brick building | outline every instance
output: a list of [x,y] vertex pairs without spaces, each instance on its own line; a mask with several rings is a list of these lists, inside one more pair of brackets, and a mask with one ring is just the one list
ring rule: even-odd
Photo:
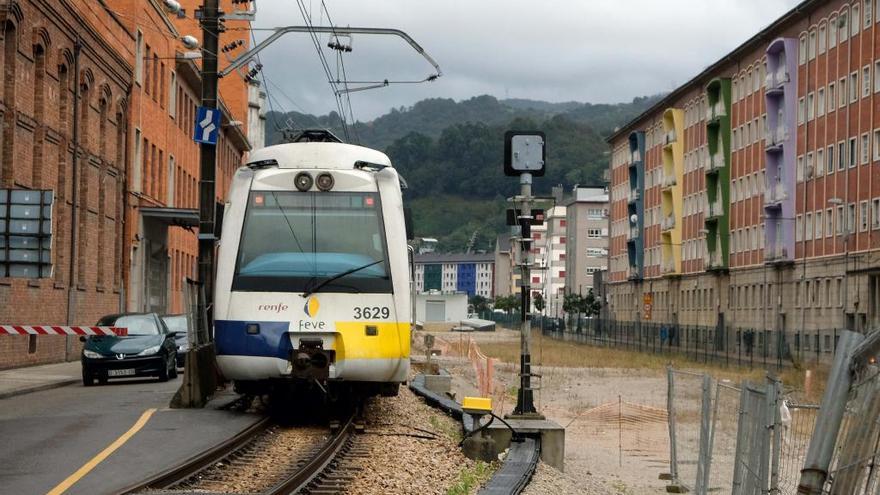
[[608,279],[609,317],[633,322],[646,318],[642,303],[652,301],[651,321],[680,325],[705,325],[721,333],[746,328],[757,329],[759,346],[776,335],[786,336],[797,330],[815,331],[815,340],[784,339],[793,351],[830,352],[833,343],[827,334],[820,343],[819,330],[846,328],[869,332],[880,326],[880,95],[880,2],[807,0],[611,135],[611,242]]
[[[0,116],[4,123],[0,143],[0,188],[11,192],[0,192],[0,272],[0,322],[8,324],[93,324],[100,316],[123,310],[182,311],[183,278],[194,275],[197,250],[195,233],[175,225],[196,219],[200,152],[191,137],[202,86],[198,64],[179,55],[185,50],[178,39],[186,33],[201,38],[201,30],[193,17],[198,0],[185,0],[181,18],[167,13],[153,0],[107,0],[101,3],[66,0],[13,0],[0,7],[0,20],[3,26],[0,55],[4,78],[0,91]],[[247,139],[248,85],[237,72],[221,81],[222,126],[217,147],[217,202],[223,202],[232,175],[251,146]],[[0,337],[0,368],[79,358],[76,339],[50,336],[40,337]],[[51,221],[35,222],[37,232],[10,235],[3,229],[31,225],[14,216],[23,210],[51,214]],[[243,21],[229,21],[220,43],[242,38],[245,50],[249,34]],[[36,206],[11,205],[17,200],[38,198]],[[231,0],[223,0],[223,11],[234,11]]]
[[[51,211],[51,222],[41,226],[42,237],[1,235],[2,273],[0,277],[0,320],[10,323],[38,323],[93,322],[100,316],[118,309],[123,291],[121,274],[124,268],[121,223],[126,167],[126,139],[132,54],[126,51],[133,39],[117,17],[99,2],[77,2],[66,0],[25,0],[5,2],[0,11],[3,33],[0,52],[4,69],[0,98],[3,124],[0,188],[11,190],[50,190],[55,203],[44,208]],[[0,367],[16,364],[33,364],[61,359],[69,352],[63,337],[2,337],[0,344]],[[26,264],[33,242],[40,248],[40,264]],[[3,207],[11,218],[12,208]]]

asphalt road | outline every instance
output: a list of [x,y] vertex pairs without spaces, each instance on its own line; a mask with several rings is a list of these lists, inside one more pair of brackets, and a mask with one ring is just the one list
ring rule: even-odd
[[96,464],[63,493],[74,494],[109,494],[174,465],[240,431],[258,419],[255,415],[229,412],[217,409],[220,404],[232,400],[231,396],[221,396],[202,410],[171,410],[166,407],[182,381],[178,379],[165,383],[149,380],[117,381],[104,386],[84,387],[80,384],[18,396],[0,400],[0,494],[20,495],[48,493],[131,429],[148,409],[157,409],[143,427],[111,454]]

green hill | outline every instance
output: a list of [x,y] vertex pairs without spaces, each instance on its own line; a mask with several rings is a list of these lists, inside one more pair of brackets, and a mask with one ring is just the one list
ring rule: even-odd
[[[547,143],[547,171],[544,177],[536,179],[534,187],[536,194],[549,194],[552,186],[600,185],[609,160],[606,137],[618,126],[637,116],[657,100],[658,96],[637,98],[631,102],[617,104],[553,103],[521,99],[501,100],[484,95],[458,102],[440,98],[423,100],[408,108],[394,109],[370,122],[358,122],[349,129],[362,145],[385,151],[410,185],[404,196],[413,208],[417,236],[438,237],[442,251],[456,251],[464,249],[472,235],[477,231],[475,249],[493,250],[495,235],[504,230],[505,199],[519,190],[517,180],[502,175],[503,133],[509,129],[537,129],[545,132]],[[267,141],[271,144],[283,141],[285,135],[277,129],[288,127],[327,127],[342,137],[341,123],[337,114],[314,116],[294,112],[283,114],[270,112],[267,116]]]

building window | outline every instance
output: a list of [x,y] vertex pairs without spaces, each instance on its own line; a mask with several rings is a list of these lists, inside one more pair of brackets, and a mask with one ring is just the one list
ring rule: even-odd
[[880,91],[880,60],[874,62],[874,92]]
[[168,105],[169,114],[172,118],[176,118],[177,94],[177,77],[175,72],[171,70],[170,75],[170,80],[168,96],[169,96]]
[[870,151],[870,147],[869,138],[867,133],[861,135],[861,164],[867,164],[869,161]]
[[834,231],[833,210],[830,208],[828,208],[825,213],[825,223],[826,221],[825,229],[825,233],[826,237],[831,237]]
[[851,168],[856,166],[857,162],[857,145],[856,138],[849,138],[848,159],[849,167]]
[[836,217],[835,221],[836,223],[835,230],[836,234],[841,235],[844,231],[844,206],[839,204],[836,208]]
[[807,96],[807,104],[806,102],[807,107],[806,112],[807,110],[807,119],[808,121],[813,119],[815,115],[815,97],[813,93],[809,93]]
[[803,219],[802,215],[797,215],[796,218],[796,241],[800,242],[801,241],[803,240]]
[[143,159],[143,140],[140,128],[136,128],[135,131],[134,143],[135,147],[134,154],[134,163],[135,165],[133,183],[136,192],[143,192],[142,182],[143,172],[144,172],[143,167],[144,162]]
[[137,29],[136,37],[135,70],[135,81],[138,83],[143,84],[144,60],[144,39],[141,31]]
[[834,145],[828,146],[826,156],[827,160],[827,164],[826,169],[827,173],[830,174],[834,172]]
[[798,101],[798,108],[797,113],[798,123],[800,124],[804,123],[805,117],[805,100],[802,96]]
[[846,78],[841,78],[838,83],[838,100],[840,109],[846,105]]
[[821,54],[825,52],[826,46],[826,26],[824,23],[819,27],[818,36],[818,52]]
[[824,168],[825,164],[824,157],[824,148],[817,149],[816,167],[810,169],[814,171],[816,176],[820,176],[824,175]]
[[846,232],[853,233],[855,228],[855,212],[856,208],[855,203],[849,203],[847,206],[847,216],[845,226]]
[[818,88],[817,97],[817,107],[816,112],[817,116],[823,116],[825,112],[825,88]]
[[828,36],[828,49],[835,47],[837,43],[838,33],[837,27],[838,25],[838,19],[835,15],[829,19]]
[[865,29],[870,28],[872,20],[872,4],[873,0],[865,0],[864,5],[864,25]]
[[868,97],[871,93],[871,73],[870,66],[864,66],[862,72],[862,97]]
[[803,181],[804,179],[804,156],[802,155],[797,157],[797,161],[796,178],[798,182]]
[[804,240],[813,240],[813,218],[812,213],[806,213],[805,218],[805,233]]
[[868,230],[869,220],[869,205],[868,201],[862,201],[860,204],[860,226],[859,231],[864,232]]
[[871,225],[874,230],[880,229],[880,197],[872,199],[872,220]]
[[845,141],[838,142],[838,154],[837,158],[838,166],[838,170],[844,170],[846,167],[846,145]]
[[820,210],[815,213],[815,238],[818,240],[823,237],[823,229],[824,225],[823,220],[823,212],[824,211]]
[[860,26],[860,7],[858,3],[852,4],[852,18],[850,24],[851,30],[850,35],[854,36],[859,32]]
[[816,35],[816,31],[812,29],[809,33],[808,57],[810,61],[811,60],[815,59],[817,42]]
[[807,50],[807,42],[806,35],[801,35],[799,42],[799,64],[803,64],[806,62]]
[[835,83],[831,82],[828,86],[828,93],[827,97],[828,103],[828,111],[829,113],[835,110],[836,106],[835,93]]
[[858,90],[858,74],[856,70],[850,74],[849,81],[849,92],[850,102],[853,103],[857,101],[859,93]]
[[849,35],[848,18],[848,14],[846,10],[843,10],[840,14],[838,22],[838,38],[841,43],[847,40]]

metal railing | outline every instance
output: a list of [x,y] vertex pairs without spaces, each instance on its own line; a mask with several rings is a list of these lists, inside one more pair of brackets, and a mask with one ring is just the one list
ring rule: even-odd
[[[677,355],[697,362],[779,369],[800,365],[806,366],[831,363],[841,330],[837,329],[779,331],[729,325],[724,327],[691,325],[659,321],[628,321],[571,315],[556,319],[548,315],[556,313],[555,308],[546,308],[547,316],[532,314],[533,328],[541,328],[544,334],[555,338],[597,346],[617,348],[657,354]],[[493,320],[502,325],[519,325],[519,315],[486,312],[484,318]]]

